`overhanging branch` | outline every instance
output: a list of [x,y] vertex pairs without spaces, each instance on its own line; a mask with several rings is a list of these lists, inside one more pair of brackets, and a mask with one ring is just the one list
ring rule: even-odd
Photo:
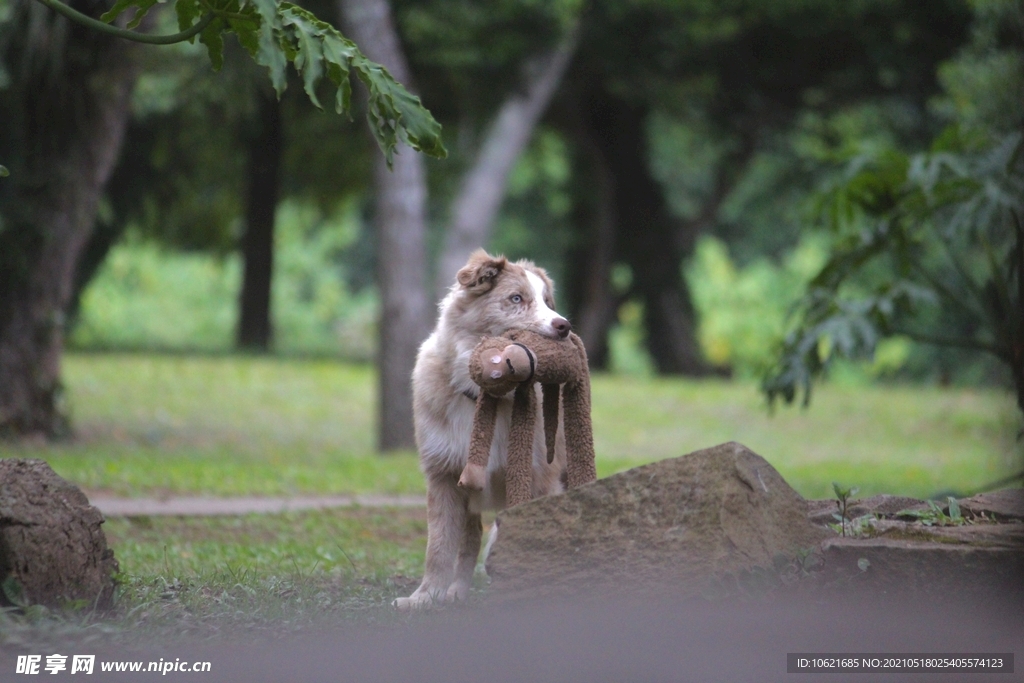
[[208,13],[190,28],[175,34],[167,35],[151,35],[120,28],[88,16],[57,0],[36,0],[56,12],[77,23],[86,27],[106,34],[140,43],[158,45],[167,45],[187,41],[202,32],[216,17],[214,13]]

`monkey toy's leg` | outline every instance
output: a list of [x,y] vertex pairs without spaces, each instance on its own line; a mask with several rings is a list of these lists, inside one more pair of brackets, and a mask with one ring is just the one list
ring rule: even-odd
[[485,488],[486,480],[486,471],[495,427],[498,399],[482,391],[477,400],[473,424],[468,461],[458,482],[458,486],[466,489],[480,491]]
[[508,507],[529,501],[532,497],[533,479],[532,456],[536,415],[535,392],[532,384],[526,383],[515,390],[509,437],[506,471],[506,498]]

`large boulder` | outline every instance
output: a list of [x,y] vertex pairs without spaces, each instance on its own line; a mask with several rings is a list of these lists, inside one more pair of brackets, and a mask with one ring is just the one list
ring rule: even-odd
[[832,533],[809,522],[806,502],[766,460],[738,443],[732,442],[679,457],[639,467],[558,495],[537,499],[502,512],[497,519],[499,533],[486,562],[495,595],[611,589],[616,592],[652,592],[667,589],[682,595],[704,595],[715,580],[777,565],[780,558],[791,558],[814,549]]
[[104,519],[100,511],[91,505],[82,491],[57,475],[45,461],[33,459],[0,459],[0,583],[6,590],[0,592],[0,604],[39,604],[58,608],[80,600],[103,609],[110,606],[114,590],[114,578],[118,565],[101,529]]

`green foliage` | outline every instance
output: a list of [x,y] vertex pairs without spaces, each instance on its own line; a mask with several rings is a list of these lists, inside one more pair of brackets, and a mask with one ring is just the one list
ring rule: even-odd
[[730,367],[736,376],[747,379],[760,376],[771,363],[773,346],[784,336],[787,313],[825,257],[822,241],[811,237],[804,238],[797,247],[785,255],[781,264],[762,257],[741,268],[734,263],[725,244],[714,237],[706,236],[699,239],[691,262],[686,269],[686,278],[692,292],[699,319],[699,337],[705,357],[715,365]]
[[[390,166],[395,145],[400,141],[419,151],[440,159],[446,156],[440,133],[440,126],[422,105],[419,98],[411,94],[380,65],[366,58],[356,45],[310,12],[292,3],[273,0],[177,0],[174,7],[182,31],[198,25],[199,19],[212,15],[213,19],[199,34],[199,41],[206,46],[213,68],[218,71],[223,64],[224,36],[232,33],[255,61],[268,69],[271,81],[279,97],[286,87],[286,67],[290,62],[301,76],[307,96],[318,108],[322,107],[316,93],[322,83],[330,82],[335,87],[335,109],[339,114],[349,111],[351,103],[350,73],[354,71],[367,87],[369,98],[367,116],[371,129]],[[137,10],[129,25],[137,25],[154,4],[156,0],[119,0],[102,18],[110,23],[130,7]]]
[[90,489],[106,489],[122,495],[203,492],[212,495],[276,495],[385,492],[397,494],[422,493],[424,484],[413,453],[377,458],[373,435],[373,373],[371,367],[321,360],[218,356],[199,357],[137,354],[68,355],[65,364],[66,377],[75,388],[70,402],[82,439],[39,450],[0,446],[0,457],[45,457],[61,475]]
[[[801,390],[806,405],[810,399],[812,379],[823,372],[832,358],[871,357],[882,338],[900,333],[917,340],[990,352],[1012,366],[1024,329],[1018,286],[1021,262],[1018,252],[1022,237],[1018,219],[1024,208],[1024,167],[1020,135],[1013,133],[979,149],[964,149],[952,135],[939,140],[932,152],[908,156],[892,150],[853,161],[847,177],[823,195],[822,208],[826,223],[837,238],[828,260],[810,284],[798,308],[799,324],[783,343],[779,363],[762,385],[771,403],[778,397],[790,403]],[[923,329],[913,316],[929,304],[970,320],[969,332],[961,336]]]
[[5,167],[1,165],[0,166],[0,177],[8,177],[9,175],[9,170]]
[[621,304],[617,313],[617,324],[609,331],[609,364],[612,372],[639,377],[651,377],[655,374],[654,363],[644,347],[644,337],[643,320],[644,308],[642,302],[631,300]]
[[70,339],[71,345],[83,348],[191,348],[197,350],[230,349],[231,333],[235,320],[235,299],[240,280],[240,269],[237,257],[222,258],[197,253],[170,255],[153,245],[129,243],[113,247],[93,281],[83,294],[78,320]]
[[[76,348],[130,349],[155,348],[183,350],[226,351],[232,348],[241,265],[237,254],[220,257],[211,254],[167,251],[149,242],[130,240],[115,247],[83,294],[77,323],[70,338]],[[344,258],[354,244],[358,228],[358,203],[350,200],[333,213],[322,212],[311,205],[285,201],[279,206],[276,223],[275,276],[272,287],[272,313],[275,325],[275,348],[281,352],[337,355],[366,361],[373,357],[377,306],[373,290],[351,294],[346,283],[347,271]]]
[[1019,47],[1004,47],[1001,37],[1024,26],[1024,5],[1014,3],[977,3],[973,39],[961,55],[938,69],[947,92],[936,107],[954,120],[926,152],[908,153],[890,145],[859,152],[847,165],[846,173],[819,194],[818,215],[833,237],[831,253],[794,312],[795,326],[778,350],[776,366],[767,374],[762,386],[771,404],[778,398],[790,403],[802,392],[805,406],[810,401],[811,383],[838,358],[871,357],[882,339],[899,335],[920,342],[990,354],[1010,368],[1020,406],[1024,411],[1024,360],[1018,351],[1024,341],[1024,236],[1020,225],[1024,209],[1024,147],[1019,128],[1022,118],[1017,93],[1024,92],[1024,77]]
[[928,509],[924,510],[908,509],[897,512],[894,516],[901,517],[910,517],[926,526],[958,526],[967,524],[967,520],[963,516],[958,502],[955,497],[949,496],[947,500],[946,510],[931,500],[927,501]]

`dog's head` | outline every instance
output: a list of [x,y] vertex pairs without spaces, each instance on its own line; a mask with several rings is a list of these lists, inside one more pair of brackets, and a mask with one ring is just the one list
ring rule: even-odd
[[470,257],[466,265],[458,271],[454,294],[461,324],[476,334],[497,336],[511,329],[527,329],[552,338],[565,338],[571,330],[571,324],[554,310],[554,285],[545,271],[529,261],[510,262],[503,256],[491,256],[483,250],[477,250]]

